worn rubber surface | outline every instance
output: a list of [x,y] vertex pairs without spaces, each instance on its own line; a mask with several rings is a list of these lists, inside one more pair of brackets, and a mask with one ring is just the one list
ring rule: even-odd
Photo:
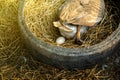
[[120,24],[118,27],[109,37],[100,43],[89,47],[87,48],[65,48],[56,46],[43,42],[39,40],[31,33],[27,27],[26,23],[25,22],[23,14],[23,10],[24,6],[23,7],[24,1],[25,0],[20,0],[19,9],[19,21],[21,32],[22,35],[25,41],[26,46],[31,50],[31,53],[36,60],[39,60],[45,63],[55,66],[59,68],[66,68],[70,69],[77,68],[83,69],[91,67],[96,64],[100,64],[103,63],[106,58],[107,57],[114,53],[114,52],[118,47],[120,43]]

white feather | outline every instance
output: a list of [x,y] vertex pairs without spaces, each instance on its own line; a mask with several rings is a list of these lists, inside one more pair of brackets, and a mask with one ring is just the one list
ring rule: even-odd
[[67,38],[68,39],[69,39],[73,38],[76,34],[77,30],[77,26],[74,25],[64,24],[64,26],[72,30],[70,32],[63,29],[61,29],[59,28],[61,35]]

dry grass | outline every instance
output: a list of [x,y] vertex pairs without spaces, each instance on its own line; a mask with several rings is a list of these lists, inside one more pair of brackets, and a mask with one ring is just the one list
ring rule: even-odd
[[[36,37],[45,42],[49,42],[47,43],[57,45],[56,42],[57,37],[61,36],[57,28],[54,27],[53,24],[54,21],[58,20],[58,13],[59,15],[58,9],[65,0],[38,0],[30,1],[32,0],[27,0],[26,3],[24,10],[25,19],[29,29]],[[75,44],[73,38],[72,40],[68,40],[63,44],[59,46],[65,47],[69,47],[71,48],[78,47],[86,47],[99,43],[108,37],[117,27],[120,21],[120,17],[119,12],[117,6],[113,1],[107,0],[104,2],[106,3],[106,7],[104,16],[102,21],[94,28],[90,30],[85,34],[84,34],[82,38],[86,42],[81,45],[77,45]],[[114,20],[117,19],[118,19],[118,21]]]
[[17,0],[0,0],[0,80],[7,80],[11,79],[16,80],[22,80],[26,79],[35,80],[61,80],[59,79],[66,80],[78,80],[76,79],[83,80],[119,80],[120,76],[119,74],[120,72],[120,63],[116,63],[116,58],[120,57],[120,49],[117,51],[116,51],[114,56],[109,58],[108,59],[108,63],[105,64],[109,66],[108,67],[102,68],[102,66],[95,66],[94,68],[90,69],[82,70],[78,70],[70,71],[65,69],[61,69],[61,70],[51,66],[36,61],[32,59],[33,58],[29,55],[29,51],[26,49],[25,49],[21,39],[20,34],[18,23],[18,2]]

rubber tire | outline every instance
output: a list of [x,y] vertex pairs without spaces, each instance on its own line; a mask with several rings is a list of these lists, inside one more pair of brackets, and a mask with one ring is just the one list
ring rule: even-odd
[[25,22],[23,14],[24,5],[25,0],[20,0],[19,9],[19,20],[20,28],[22,36],[24,39],[26,45],[29,50],[31,50],[31,55],[37,60],[39,60],[50,65],[55,66],[59,68],[64,68],[71,69],[76,68],[83,69],[92,67],[94,65],[103,63],[106,58],[107,57],[114,53],[115,50],[118,49],[120,41],[120,24],[118,27],[109,37],[100,43],[97,44],[89,47],[83,48],[65,48],[53,45],[43,42],[39,40],[31,33],[27,27],[26,23]]

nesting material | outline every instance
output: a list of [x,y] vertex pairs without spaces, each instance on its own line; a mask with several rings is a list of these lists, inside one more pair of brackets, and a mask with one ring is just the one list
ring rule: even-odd
[[[57,45],[56,40],[59,36],[61,36],[60,32],[59,32],[58,28],[54,27],[53,22],[59,20],[58,14],[59,14],[58,10],[61,5],[66,1],[64,0],[32,0],[27,0],[26,3],[24,10],[24,14],[26,23],[29,29],[36,37],[42,41],[46,42],[53,45]],[[115,3],[109,0],[105,0],[105,7],[106,5],[105,12],[103,18],[99,24],[94,28],[91,29],[86,33],[82,35],[82,40],[86,41],[81,45],[74,44],[74,40],[73,39],[67,40],[66,39],[65,43],[60,45],[61,47],[74,48],[88,47],[95,44],[99,43],[105,39],[112,34],[113,31],[117,28],[120,21],[119,9],[117,7]]]

